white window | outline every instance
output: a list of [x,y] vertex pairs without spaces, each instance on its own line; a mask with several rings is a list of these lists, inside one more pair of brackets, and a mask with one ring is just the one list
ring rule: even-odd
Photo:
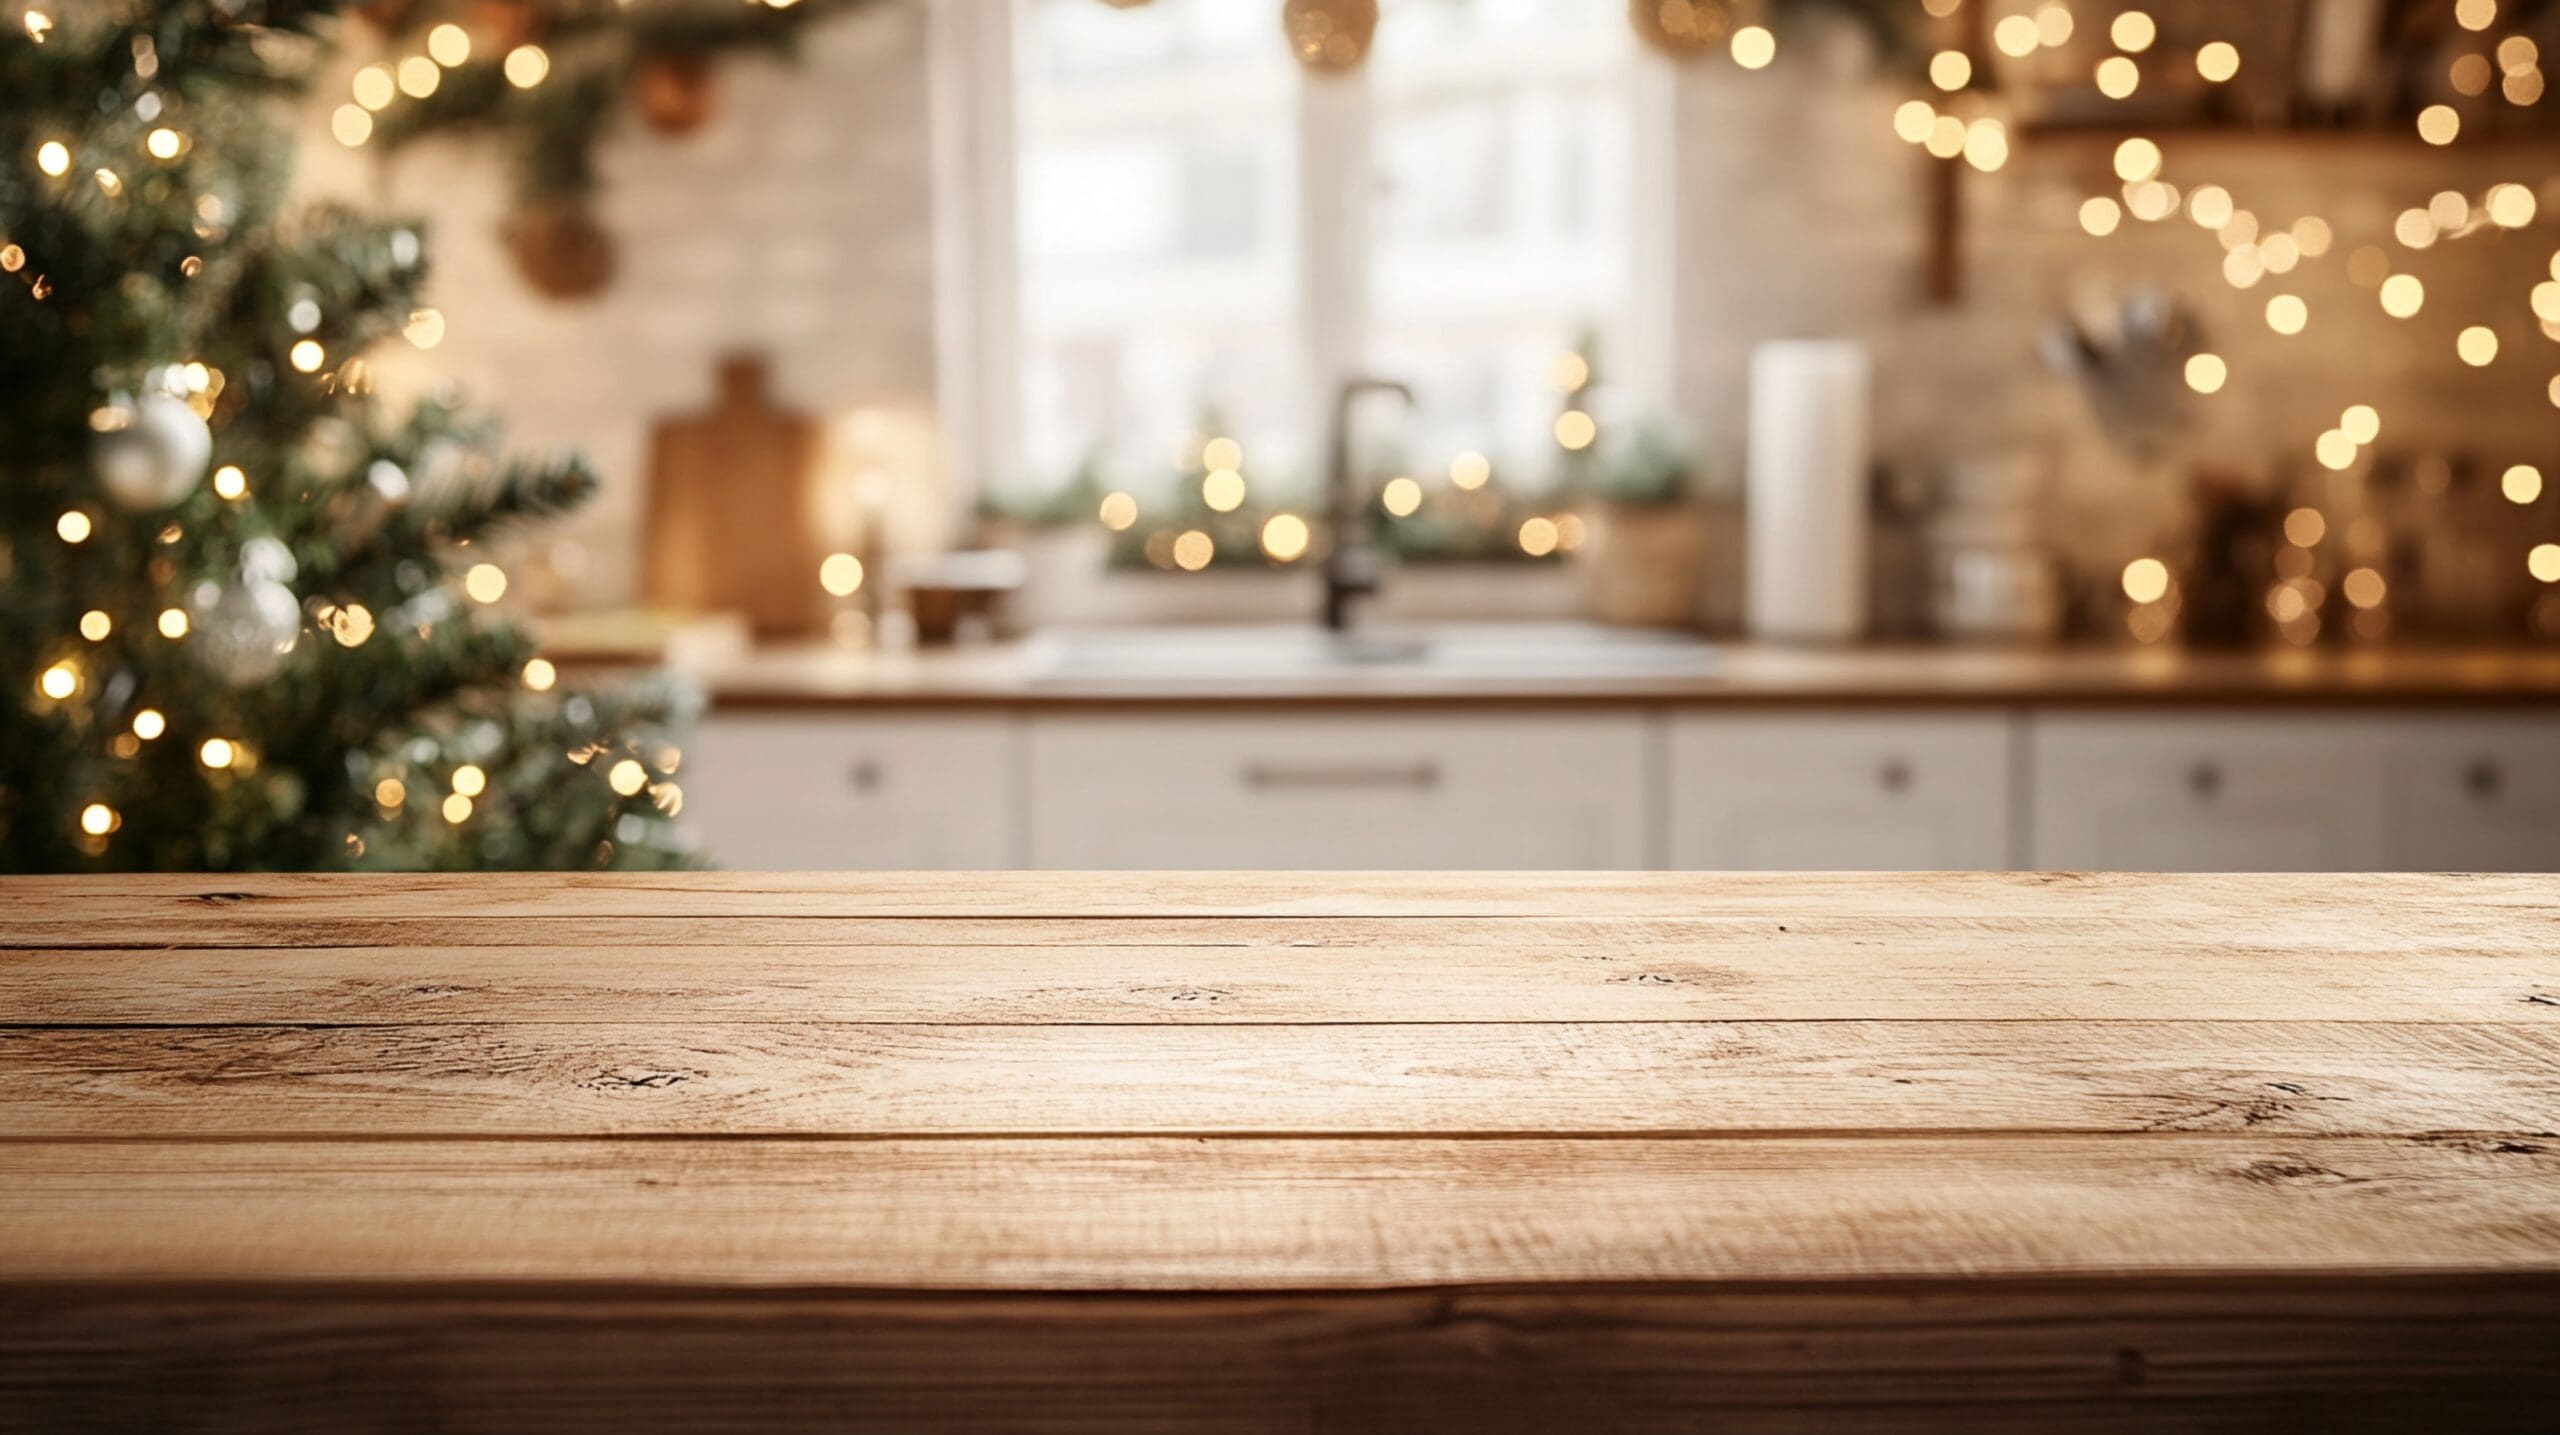
[[1584,0],[1392,0],[1366,65],[1347,78],[1307,76],[1287,52],[1275,6],[1246,0],[1161,0],[1123,9],[1092,0],[940,0],[936,30],[942,285],[945,409],[963,487],[1052,488],[1097,454],[1120,484],[1166,483],[1206,413],[1243,444],[1254,471],[1286,492],[1311,492],[1326,403],[1340,378],[1359,371],[1407,380],[1419,395],[1401,447],[1421,469],[1474,449],[1534,482],[1551,459],[1555,358],[1587,337],[1599,342],[1604,375],[1623,376],[1652,362],[1636,296],[1649,291],[1644,230],[1669,203],[1645,177],[1668,143],[1646,126],[1666,105],[1652,97],[1621,7]]

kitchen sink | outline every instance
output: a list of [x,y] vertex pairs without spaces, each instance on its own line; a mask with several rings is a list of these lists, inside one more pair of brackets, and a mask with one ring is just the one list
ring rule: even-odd
[[1718,656],[1713,645],[1689,636],[1574,623],[1389,625],[1342,634],[1296,625],[1194,626],[1049,631],[1033,637],[1024,656],[1033,682],[1231,683],[1318,677],[1356,683],[1365,677],[1567,682],[1606,679],[1695,679],[1714,675]]

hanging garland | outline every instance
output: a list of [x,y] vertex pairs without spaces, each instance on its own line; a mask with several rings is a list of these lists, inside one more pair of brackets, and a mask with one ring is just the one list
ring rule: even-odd
[[351,100],[334,115],[332,129],[343,144],[378,143],[387,153],[423,139],[466,133],[499,135],[513,152],[516,194],[501,234],[521,274],[539,293],[563,299],[592,295],[609,285],[615,268],[612,238],[595,216],[596,149],[626,109],[660,136],[686,135],[707,122],[716,104],[714,60],[737,51],[790,55],[804,26],[869,0],[498,0],[376,0],[361,12],[395,52],[356,74]]

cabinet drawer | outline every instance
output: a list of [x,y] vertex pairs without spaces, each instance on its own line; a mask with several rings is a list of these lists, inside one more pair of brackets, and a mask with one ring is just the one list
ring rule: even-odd
[[2013,721],[2004,715],[1927,714],[1886,718],[1817,714],[1781,717],[1700,715],[1673,719],[1669,737],[1669,865],[1684,869],[1873,870],[1984,870],[2010,866]]
[[885,719],[857,716],[715,715],[703,724],[687,750],[685,820],[693,825],[710,860],[728,868],[750,870],[921,870],[998,868],[1016,864],[1019,851],[1016,722],[1001,716],[962,716]]
[[2064,716],[2035,718],[2030,737],[2034,866],[2055,870],[2254,871],[2370,870],[2384,865],[2386,730],[2371,719],[2284,715],[2190,716]]
[[2560,871],[2560,716],[2544,714],[2410,718],[2393,724],[2387,784],[2386,860],[2394,869],[2447,871]]
[[1621,868],[1645,866],[1645,723],[1635,713],[1566,717],[1438,715],[1238,717],[1040,717],[1031,721],[1031,864],[1042,868],[1431,869]]

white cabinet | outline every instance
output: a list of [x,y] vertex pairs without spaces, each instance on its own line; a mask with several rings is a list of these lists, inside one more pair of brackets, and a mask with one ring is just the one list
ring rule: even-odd
[[2364,718],[2293,714],[2218,716],[2111,714],[2041,716],[2033,720],[2030,767],[2033,790],[2033,866],[2051,870],[2236,871],[2370,870],[2386,862],[2384,772],[2390,745],[2385,725]]
[[1399,714],[1035,716],[1028,732],[1030,863],[1039,868],[1438,869],[1633,868],[1647,866],[1647,720],[1629,711],[1554,716],[1434,710]]
[[687,749],[681,782],[687,795],[684,816],[711,862],[737,870],[915,870],[1001,868],[1020,864],[1018,720],[1007,716],[933,714],[892,719],[858,714],[773,715],[716,713],[704,722]]
[[2000,870],[2012,865],[2012,768],[2015,720],[2003,714],[1926,714],[1883,716],[1791,713],[1783,716],[1692,714],[1669,719],[1668,865],[1678,870]]
[[2384,864],[2395,869],[2451,871],[2560,871],[2560,714],[2413,717],[2397,723],[2382,791],[2385,803]]

